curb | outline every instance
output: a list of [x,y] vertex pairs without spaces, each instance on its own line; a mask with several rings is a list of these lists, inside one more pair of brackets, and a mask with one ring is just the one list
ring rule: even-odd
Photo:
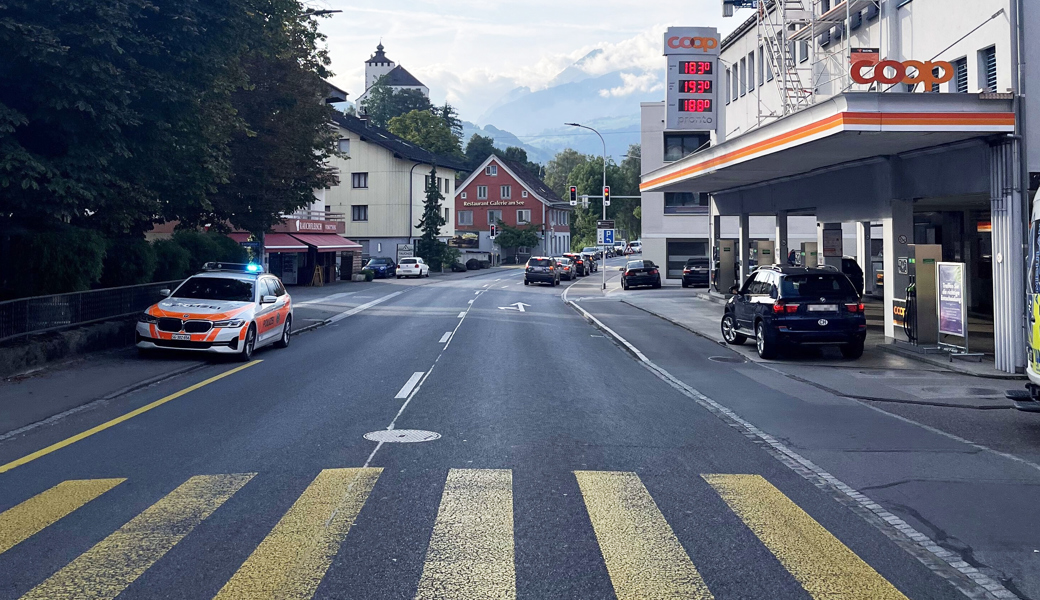
[[882,351],[944,368],[957,373],[974,377],[986,379],[1017,381],[1023,381],[1027,379],[1026,374],[995,373],[991,374],[966,371],[959,370],[951,366],[953,363],[934,358],[929,355],[903,350],[892,344],[879,344],[878,347]]

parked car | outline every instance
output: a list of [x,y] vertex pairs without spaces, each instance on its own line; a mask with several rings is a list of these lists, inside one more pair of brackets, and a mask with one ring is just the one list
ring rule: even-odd
[[756,270],[740,288],[733,286],[733,295],[726,305],[721,324],[722,334],[727,343],[737,345],[744,343],[750,335],[755,338],[758,354],[765,359],[776,358],[784,349],[802,345],[838,345],[845,358],[859,358],[863,353],[866,328],[864,308],[859,295],[847,277],[833,268],[821,267],[810,268],[773,265]]
[[591,254],[595,260],[602,260],[603,256],[602,250],[599,247],[592,246],[583,248],[582,253]]
[[547,283],[551,286],[554,287],[560,283],[560,271],[556,262],[552,257],[532,257],[527,262],[524,281],[525,286],[531,283]]
[[841,270],[848,278],[853,285],[859,295],[862,296],[864,291],[864,273],[855,258],[846,256],[842,258],[842,266]]
[[411,258],[403,258],[396,268],[396,275],[398,279],[405,277],[417,277],[415,278],[429,277],[430,268],[421,257],[415,257]]
[[650,286],[654,288],[661,288],[661,276],[658,268],[656,264],[649,260],[635,260],[628,262],[626,266],[619,269],[622,271],[622,288],[627,290],[637,286]]
[[562,256],[553,258],[557,263],[561,280],[566,279],[569,281],[576,279],[577,275],[575,266],[569,258]]
[[374,278],[387,278],[394,274],[396,268],[396,264],[394,260],[388,257],[372,257],[364,268],[374,271]]
[[590,268],[583,256],[579,253],[565,253],[564,256],[570,259],[575,267],[578,276],[585,276],[592,272],[588,269]]
[[627,246],[627,245],[624,241],[620,241],[615,243],[613,247],[615,255],[623,255]]
[[630,244],[630,248],[632,249],[634,253],[641,253],[642,251],[642,246],[641,241],[635,241]]
[[211,353],[234,354],[243,362],[251,359],[255,349],[271,344],[281,348],[288,347],[291,338],[293,314],[292,299],[277,276],[264,273],[262,265],[253,264],[205,263],[202,272],[188,278],[173,291],[161,290],[166,297],[139,315],[135,330],[135,344],[142,353],[159,348]]
[[597,272],[599,267],[598,262],[594,254],[590,252],[584,252],[584,251],[580,253],[585,261],[588,267],[589,272],[592,273]]
[[695,257],[687,259],[683,268],[682,283],[682,288],[687,288],[695,285],[702,286],[707,286],[709,283],[709,262],[707,257]]

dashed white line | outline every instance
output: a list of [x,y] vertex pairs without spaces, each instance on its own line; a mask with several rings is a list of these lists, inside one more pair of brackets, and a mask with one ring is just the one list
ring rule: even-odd
[[395,399],[406,399],[423,376],[426,372],[415,372],[408,380],[400,390],[395,397]]
[[472,299],[468,301],[468,304],[473,304],[474,300],[473,301]]
[[467,311],[464,311],[460,312],[457,318],[459,318],[461,319],[465,317],[467,313]]
[[451,337],[453,333],[449,331],[444,334],[440,339],[438,343],[447,343]]

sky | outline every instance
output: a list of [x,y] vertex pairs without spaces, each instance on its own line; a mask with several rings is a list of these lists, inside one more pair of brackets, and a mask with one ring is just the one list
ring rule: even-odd
[[656,92],[660,79],[645,74],[659,69],[663,77],[662,34],[667,26],[716,26],[724,36],[752,13],[740,10],[734,18],[722,19],[720,0],[531,0],[507,2],[498,0],[305,0],[310,7],[343,11],[321,21],[332,59],[333,83],[349,92],[352,100],[364,92],[364,62],[382,39],[387,57],[406,68],[430,88],[433,103],[449,102],[457,108],[463,119],[473,121],[511,89],[522,86],[540,90],[561,71],[596,48],[604,50],[585,69],[595,75],[626,68],[634,73],[625,79],[624,88],[601,92],[622,95],[631,91]]

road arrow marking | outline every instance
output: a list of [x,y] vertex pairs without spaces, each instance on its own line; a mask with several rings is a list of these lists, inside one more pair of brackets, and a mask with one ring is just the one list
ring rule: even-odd
[[521,302],[518,302],[505,307],[497,307],[501,310],[516,310],[520,312],[526,312],[524,307],[528,307],[532,306]]

